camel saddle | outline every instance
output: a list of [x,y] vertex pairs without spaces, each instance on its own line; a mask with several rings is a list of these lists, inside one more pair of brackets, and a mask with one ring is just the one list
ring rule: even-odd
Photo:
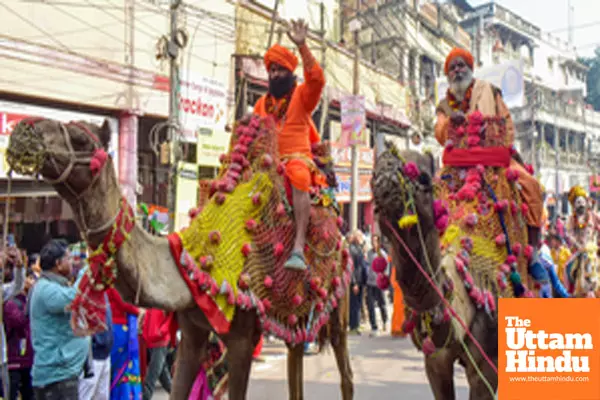
[[327,144],[313,146],[313,174],[325,174],[328,185],[314,185],[311,189],[311,208],[305,252],[308,269],[300,272],[286,269],[283,265],[291,254],[295,231],[291,200],[291,187],[285,175],[285,162],[279,162],[275,125],[271,119],[252,116],[238,121],[231,140],[229,153],[221,157],[222,166],[218,178],[211,183],[202,209],[191,212],[192,219],[189,227],[170,236],[172,254],[196,300],[218,334],[227,333],[236,309],[255,309],[264,330],[289,343],[301,343],[314,340],[321,327],[328,322],[331,311],[336,308],[350,280],[350,273],[347,253],[342,250],[341,221],[334,191],[335,177]]

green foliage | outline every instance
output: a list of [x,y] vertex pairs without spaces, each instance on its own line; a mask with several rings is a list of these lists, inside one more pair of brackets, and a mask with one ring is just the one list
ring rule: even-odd
[[582,58],[578,61],[590,68],[587,75],[587,93],[586,102],[592,105],[596,111],[600,111],[600,46],[595,51],[595,56],[588,58]]

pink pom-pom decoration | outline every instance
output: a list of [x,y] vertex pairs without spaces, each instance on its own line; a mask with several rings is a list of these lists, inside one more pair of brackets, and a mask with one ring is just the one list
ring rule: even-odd
[[476,136],[469,136],[467,139],[467,145],[470,147],[475,147],[479,145],[481,140],[480,137]]
[[373,260],[372,267],[373,271],[377,273],[383,273],[387,267],[388,263],[385,257],[379,256]]
[[528,245],[525,247],[524,254],[527,259],[527,260],[531,260],[532,257],[534,253],[534,250],[532,246],[530,245]]
[[323,312],[324,308],[324,303],[320,301],[315,305],[315,310],[319,313]]
[[284,247],[283,243],[279,242],[275,245],[274,250],[275,257],[277,257],[278,258],[282,256],[284,252]]
[[505,274],[509,274],[511,272],[511,268],[510,266],[506,264],[502,264],[500,267],[500,270]]
[[515,256],[517,256],[521,255],[522,247],[523,246],[519,243],[516,243],[512,245],[512,250]]
[[495,241],[497,246],[504,246],[506,243],[506,235],[502,234],[498,234],[500,235],[496,236]]
[[411,180],[415,180],[420,174],[418,166],[413,162],[409,162],[404,165],[403,170],[404,174],[407,178]]
[[243,290],[247,290],[249,288],[249,284],[251,280],[251,278],[249,274],[247,273],[243,273],[240,277],[238,284],[238,287]]
[[482,125],[484,120],[483,115],[479,110],[475,110],[475,111],[468,115],[468,123],[471,125]]
[[435,345],[430,337],[427,337],[423,340],[422,345],[422,349],[423,353],[427,356],[429,356],[433,355],[436,351],[436,347]]
[[319,288],[320,287],[322,282],[320,277],[313,277],[310,281],[310,286],[311,290],[316,292]]
[[442,215],[442,216],[438,218],[435,222],[435,226],[438,231],[438,232],[443,233],[447,228],[449,224],[449,216],[447,215]]
[[269,276],[267,275],[264,279],[264,284],[265,288],[269,289],[272,288],[273,284],[273,279]]
[[271,309],[272,305],[270,300],[269,299],[265,299],[261,301],[265,310],[265,312],[267,312]]
[[261,201],[261,193],[257,193],[253,195],[252,200],[253,204],[257,206],[260,205]]
[[528,213],[529,209],[528,205],[526,203],[522,203],[521,206],[521,211],[522,215],[526,215]]
[[100,172],[108,159],[108,155],[104,149],[99,148],[94,151],[92,158],[90,162],[90,170],[93,176],[97,176]]
[[258,224],[255,219],[251,219],[247,221],[246,220],[245,227],[248,232],[254,232],[256,229],[258,225]]
[[283,203],[279,203],[277,206],[276,210],[276,214],[281,217],[281,216],[285,215],[286,212],[285,207]]
[[218,205],[222,205],[225,201],[226,199],[226,195],[223,193],[217,193],[215,197],[215,201]]
[[288,323],[291,327],[292,326],[296,325],[298,321],[298,317],[294,314],[290,314],[288,317]]
[[472,213],[466,216],[464,222],[465,220],[465,224],[470,227],[474,227],[477,223],[478,222],[478,218],[476,214]]
[[407,334],[411,334],[414,330],[416,326],[416,323],[413,318],[410,318],[405,320],[402,327],[402,331]]
[[297,307],[301,305],[303,301],[303,297],[301,295],[297,294],[293,296],[292,301],[293,305]]
[[517,262],[517,257],[514,255],[509,255],[507,258],[506,263],[510,265]]
[[390,282],[389,277],[388,277],[384,274],[378,274],[377,277],[377,286],[382,290],[386,290],[389,288]]

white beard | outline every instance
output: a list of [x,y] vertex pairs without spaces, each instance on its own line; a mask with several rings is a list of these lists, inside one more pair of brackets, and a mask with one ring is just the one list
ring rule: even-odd
[[473,81],[473,72],[469,69],[467,69],[467,72],[460,77],[455,78],[455,81],[449,84],[450,90],[457,100],[462,101],[464,97],[467,90]]

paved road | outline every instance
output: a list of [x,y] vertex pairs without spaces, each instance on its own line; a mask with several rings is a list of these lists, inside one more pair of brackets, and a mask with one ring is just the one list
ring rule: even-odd
[[[355,399],[360,400],[378,399],[421,400],[433,399],[427,383],[423,365],[422,355],[416,351],[408,339],[393,339],[388,335],[373,337],[364,334],[358,337],[354,336],[350,337],[350,345],[351,361],[354,373]],[[249,400],[287,400],[285,347],[279,342],[265,343],[263,350],[264,362],[254,362],[250,381]],[[339,387],[339,377],[333,353],[328,349],[319,355],[313,355],[305,357],[305,399],[332,400],[341,398]],[[456,372],[457,400],[464,400],[468,398],[463,368],[457,365]],[[157,400],[167,400],[167,396],[164,392],[154,397]]]

